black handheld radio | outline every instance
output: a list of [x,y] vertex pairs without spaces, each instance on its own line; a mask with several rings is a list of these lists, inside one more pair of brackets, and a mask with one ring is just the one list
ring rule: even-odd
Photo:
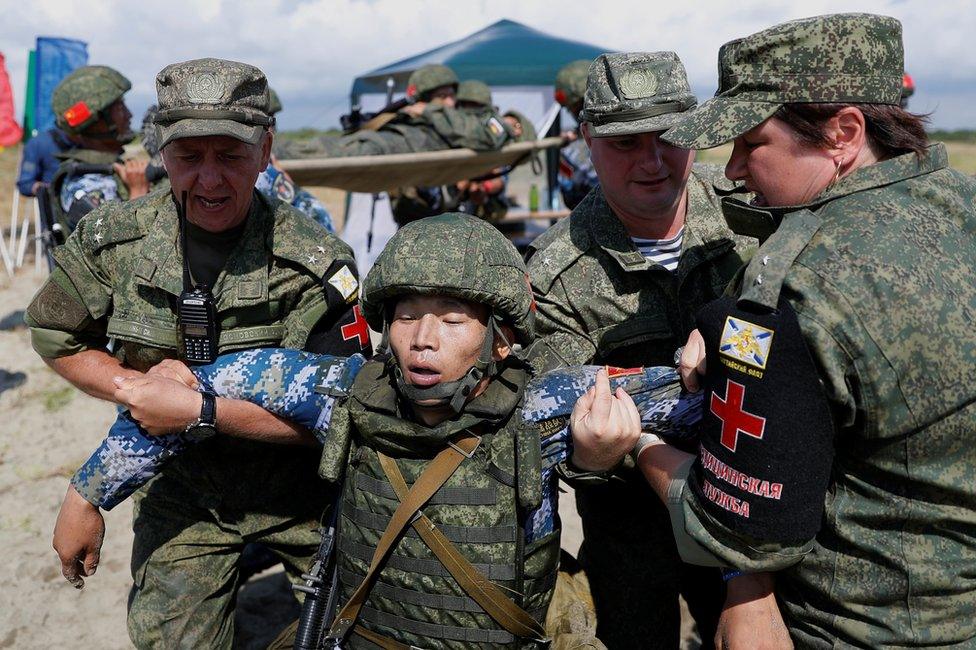
[[179,358],[186,363],[197,364],[208,364],[216,360],[218,348],[219,329],[217,317],[216,301],[209,287],[194,281],[189,265],[186,241],[186,205],[187,193],[183,191],[179,208],[179,233],[183,264],[183,289],[177,301],[177,320],[179,335]]

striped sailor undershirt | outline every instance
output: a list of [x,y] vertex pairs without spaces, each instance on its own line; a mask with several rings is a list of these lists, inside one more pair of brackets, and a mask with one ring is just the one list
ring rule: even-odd
[[681,251],[684,227],[674,237],[667,239],[648,239],[631,237],[638,250],[645,258],[662,266],[672,272],[677,269]]

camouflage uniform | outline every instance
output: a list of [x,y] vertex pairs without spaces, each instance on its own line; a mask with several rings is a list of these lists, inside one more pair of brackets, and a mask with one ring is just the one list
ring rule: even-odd
[[[276,150],[279,158],[342,157],[435,151],[453,148],[469,148],[479,151],[497,150],[511,139],[511,134],[499,115],[489,106],[478,109],[462,110],[430,102],[420,116],[415,117],[401,111],[395,114],[382,114],[370,121],[374,126],[340,137],[322,137],[303,142],[290,142]],[[431,64],[415,71],[408,81],[407,96],[428,102],[430,92],[442,86],[452,85],[457,89],[458,79],[448,67]]]
[[[121,162],[122,144],[131,141],[134,133],[112,133],[102,137],[118,142],[117,151],[104,151],[75,146],[57,154],[60,165],[51,181],[49,192],[55,221],[60,224],[65,233],[70,233],[83,215],[105,202],[128,199],[128,189],[117,173],[77,173],[74,168],[79,164],[111,167],[112,163]],[[70,136],[87,135],[86,130],[101,119],[105,111],[131,89],[130,81],[115,70],[106,66],[84,66],[73,71],[60,82],[52,95],[52,107],[58,127]]]
[[[698,307],[719,296],[743,262],[743,254],[753,243],[733,235],[722,220],[713,184],[723,182],[720,168],[696,164],[687,183],[688,196],[681,256],[674,273],[642,256],[598,186],[564,219],[531,244],[528,265],[538,307],[537,323],[542,339],[532,351],[534,362],[544,368],[594,362],[622,366],[673,365],[675,350],[686,342]],[[718,572],[681,564],[670,532],[667,514],[641,476],[629,466],[618,471],[613,479],[600,485],[579,484],[577,502],[585,533],[579,561],[587,571],[597,608],[600,638],[611,647],[674,647],[678,642],[678,591],[683,590],[707,642],[718,615],[723,593]],[[648,132],[666,128],[694,102],[680,63],[672,53],[603,55],[592,65],[583,116],[597,136]],[[650,95],[641,98],[633,78],[650,71]],[[647,116],[618,122],[616,116],[631,117],[642,110]]]
[[[318,544],[316,525],[326,499],[325,485],[316,476],[317,457],[308,450],[218,436],[200,444],[177,459],[137,496],[132,564],[134,585],[129,604],[129,632],[137,647],[230,647],[233,636],[233,605],[239,552],[246,542],[261,541],[282,558],[293,577],[303,570]],[[56,252],[57,267],[28,308],[27,319],[36,351],[47,359],[103,347],[113,338],[115,355],[128,366],[142,372],[163,359],[176,357],[178,337],[173,302],[183,288],[181,247],[177,244],[177,210],[171,193],[160,191],[130,202],[106,204],[82,219],[75,233]],[[348,246],[290,207],[254,194],[242,234],[214,287],[220,327],[219,352],[277,345],[303,347],[327,323],[346,322],[356,297],[355,264]],[[157,117],[161,148],[175,138],[223,134],[253,143],[260,141],[267,123],[265,79],[260,70],[244,64],[207,59],[169,66],[156,78],[161,110]],[[208,118],[206,111],[233,111],[241,121]],[[339,274],[352,280],[338,289],[334,280]],[[337,352],[356,352],[357,346],[338,347]]]
[[[722,522],[714,505],[685,488],[682,501],[687,533],[727,564],[749,570],[776,570],[776,593],[796,647],[972,647],[976,641],[976,592],[970,580],[976,554],[976,445],[974,334],[976,258],[976,182],[948,167],[944,146],[935,144],[921,159],[910,153],[857,169],[829,187],[807,205],[768,210],[729,199],[725,208],[731,225],[768,236],[737,284],[738,305],[787,306],[797,313],[798,332],[812,359],[811,376],[822,385],[829,408],[823,514],[813,521],[815,535],[789,541],[742,533],[739,516]],[[901,25],[892,18],[863,14],[843,14],[792,21],[727,44],[720,50],[720,85],[717,96],[666,136],[682,146],[713,146],[750,130],[784,103],[806,101],[899,104],[902,70]],[[767,455],[780,439],[799,448],[819,441],[803,439],[792,427],[769,427],[760,440],[742,436],[731,461],[737,464],[753,457],[771,472],[819,471],[820,459],[810,459],[809,467],[778,467]],[[743,404],[760,417],[795,413],[796,405],[773,384],[752,384]],[[717,477],[714,482],[734,497],[758,501]],[[768,410],[757,409],[752,399],[770,401]]]

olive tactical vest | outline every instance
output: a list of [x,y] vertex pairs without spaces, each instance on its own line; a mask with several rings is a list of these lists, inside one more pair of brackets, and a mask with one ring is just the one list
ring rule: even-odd
[[[343,414],[349,426],[350,450],[342,493],[338,539],[339,603],[346,603],[363,581],[380,540],[400,502],[387,473],[392,459],[408,486],[414,485],[438,452],[469,431],[481,440],[420,510],[480,574],[539,622],[543,621],[554,589],[559,557],[559,529],[528,544],[523,526],[528,512],[539,504],[541,465],[538,454],[526,460],[519,452],[519,437],[534,426],[520,417],[526,371],[507,368],[459,417],[431,428],[403,419],[397,409],[397,394],[390,380],[389,363],[368,362],[358,376]],[[418,533],[415,523],[395,543],[355,622],[370,633],[422,648],[544,647],[544,643],[518,638],[495,621],[453,576]],[[519,491],[518,472],[529,472],[538,489]],[[347,637],[348,647],[374,647],[355,632]],[[341,446],[342,434],[331,439]],[[539,434],[531,429],[537,448]]]

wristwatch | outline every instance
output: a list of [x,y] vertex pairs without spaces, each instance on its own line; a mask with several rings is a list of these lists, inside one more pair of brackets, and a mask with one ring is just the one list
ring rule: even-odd
[[216,396],[213,392],[201,392],[202,399],[201,412],[199,418],[195,421],[189,424],[184,431],[184,439],[191,442],[198,442],[207,439],[217,434],[216,425]]

